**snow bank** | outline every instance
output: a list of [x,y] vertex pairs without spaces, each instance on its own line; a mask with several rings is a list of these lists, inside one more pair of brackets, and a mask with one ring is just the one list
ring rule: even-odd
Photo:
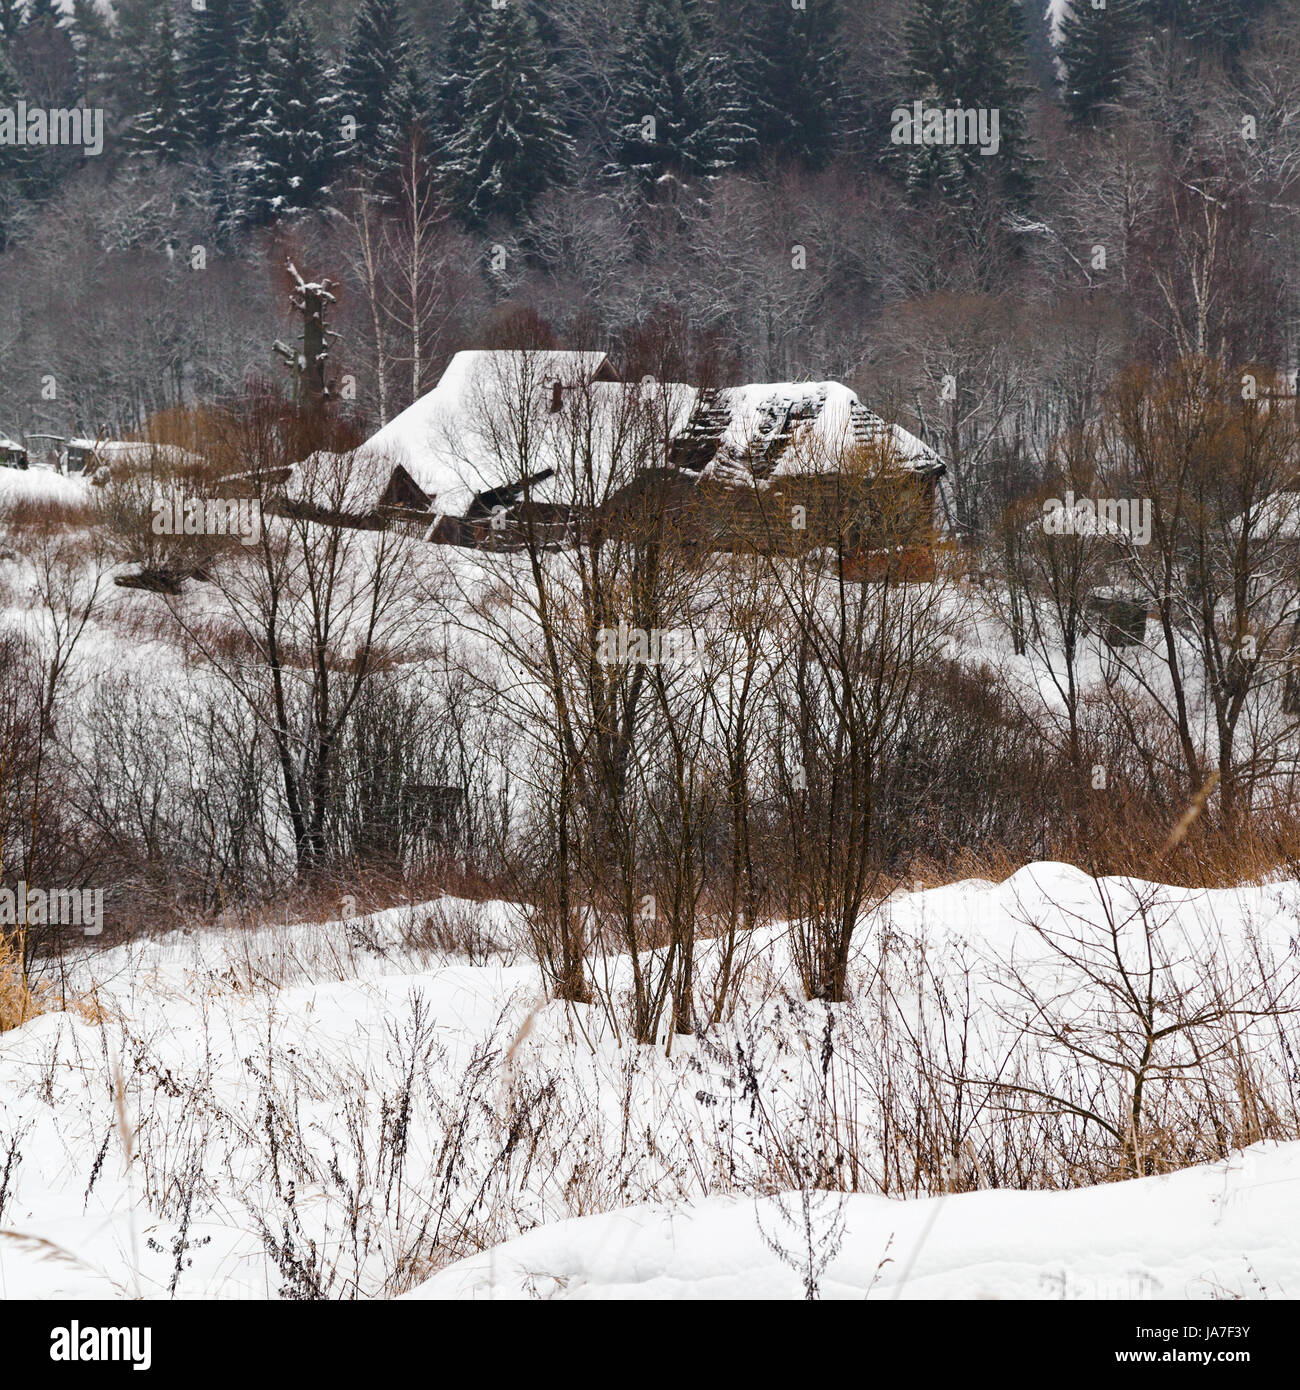
[[820,1297],[850,1299],[1185,1299],[1289,1297],[1300,1291],[1300,1144],[1256,1145],[1225,1162],[1164,1176],[1064,1192],[985,1191],[912,1201],[826,1192],[755,1200],[720,1198],[682,1207],[643,1207],[555,1223],[449,1267],[406,1296],[413,1299],[496,1298],[617,1299],[784,1299],[806,1297],[810,1271]]
[[48,501],[72,505],[84,502],[90,497],[90,482],[82,476],[66,476],[49,469],[33,467],[23,470],[0,467],[0,508],[16,503]]

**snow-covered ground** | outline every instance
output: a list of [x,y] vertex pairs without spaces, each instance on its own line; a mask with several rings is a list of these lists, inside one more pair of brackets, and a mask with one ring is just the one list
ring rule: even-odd
[[[810,1278],[825,1297],[1293,1297],[1300,1288],[1300,1143],[1267,1141],[1170,1164],[1163,1139],[1155,1177],[1120,1182],[1118,1169],[1085,1174],[1083,1132],[1046,1103],[995,1105],[986,1086],[953,1086],[956,1055],[966,1078],[1000,1077],[1080,1100],[1111,1119],[1123,1100],[1123,1058],[1106,1065],[1107,1036],[1125,1023],[1106,986],[1105,951],[1136,970],[1155,940],[1157,1013],[1165,1023],[1196,1002],[1204,982],[1267,977],[1280,1003],[1293,1003],[1300,927],[1300,883],[1205,893],[1088,877],[1064,865],[1032,865],[999,885],[972,881],[890,899],[858,931],[849,1003],[808,1003],[797,988],[780,925],[753,932],[737,1003],[701,1034],[637,1047],[621,1023],[628,962],[606,961],[609,1006],[548,1002],[511,906],[443,900],[335,922],[195,931],[68,957],[65,988],[84,1003],[0,1035],[0,1231],[0,1297],[178,1297],[801,1296]],[[1252,1072],[1264,1110],[1295,1085],[1296,1022],[1271,1015],[1233,1020],[1234,1061]],[[1166,1134],[1190,1129],[1218,1061],[1202,1055],[1200,1070],[1151,1079],[1151,1124]],[[1024,1032],[1024,987],[1035,991],[1034,1019],[1088,1043],[1101,1061],[1093,1068],[1051,1037]],[[955,1156],[938,1184],[921,1159],[935,1125]],[[1068,935],[1102,954],[1073,961],[1050,946]],[[703,1008],[718,960],[707,947],[698,974]],[[1162,1064],[1182,1062],[1180,1034],[1163,1042]],[[1188,1038],[1205,1052],[1213,1030]]]
[[787,1299],[808,1297],[864,1299],[1130,1299],[1288,1298],[1300,1296],[1300,1144],[1258,1144],[1220,1163],[1158,1177],[1061,1192],[984,1191],[901,1202],[880,1196],[823,1192],[754,1199],[723,1197],[679,1207],[641,1207],[549,1225],[447,1268],[406,1296],[413,1299],[496,1298],[621,1299]]

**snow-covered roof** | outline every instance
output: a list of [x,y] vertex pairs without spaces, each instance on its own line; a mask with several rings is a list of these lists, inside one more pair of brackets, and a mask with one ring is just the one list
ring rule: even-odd
[[102,440],[98,442],[70,441],[70,447],[89,447],[101,462],[111,465],[139,465],[161,463],[176,467],[196,465],[202,461],[197,454],[176,445],[137,441]]
[[[618,383],[603,352],[513,351],[465,351],[455,354],[436,387],[372,436],[350,460],[357,483],[348,492],[379,501],[396,467],[401,466],[442,515],[463,515],[478,494],[548,470],[554,474],[529,488],[535,501],[572,500],[573,466],[594,466],[604,476],[633,461],[631,433],[655,427],[662,441],[683,426],[695,402],[693,387],[649,382],[631,386]],[[560,388],[560,411],[553,410],[555,386]]]
[[[479,495],[550,471],[529,486],[529,498],[539,502],[576,500],[574,468],[596,467],[595,494],[583,500],[598,502],[603,481],[633,468],[667,463],[732,483],[838,467],[847,448],[875,448],[894,467],[921,472],[942,472],[941,459],[915,436],[869,411],[852,390],[838,382],[762,383],[710,391],[648,379],[638,387],[618,383],[602,352],[512,351],[457,352],[435,388],[387,424],[345,460],[348,510],[373,510],[400,466],[441,515],[463,516]],[[317,491],[322,477],[319,457],[296,471],[289,495]]]
[[[1280,491],[1273,494],[1251,512],[1250,534],[1256,538],[1277,541],[1300,541],[1300,492],[1290,491]],[[1243,514],[1233,519],[1233,532],[1239,534],[1243,523]]]
[[944,467],[938,455],[908,431],[886,422],[867,408],[853,390],[836,381],[756,383],[704,393],[691,428],[696,446],[711,454],[703,468],[705,475],[722,481],[743,482],[839,468],[847,450],[874,449],[893,466],[907,471],[940,472]]

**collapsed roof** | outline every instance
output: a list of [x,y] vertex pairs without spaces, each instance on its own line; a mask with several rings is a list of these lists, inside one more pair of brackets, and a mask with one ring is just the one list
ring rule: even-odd
[[875,452],[880,463],[903,470],[937,476],[946,470],[938,455],[908,431],[887,423],[868,409],[851,389],[835,381],[796,383],[760,383],[700,392],[692,418],[670,448],[670,462],[718,481],[763,484],[768,478],[831,470],[840,467],[846,452],[855,449]]

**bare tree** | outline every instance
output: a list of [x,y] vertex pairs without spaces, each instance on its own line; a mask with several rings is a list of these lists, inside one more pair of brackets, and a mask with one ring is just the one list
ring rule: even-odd
[[[410,569],[412,542],[395,531],[358,529],[352,523],[365,477],[354,452],[316,448],[294,463],[307,441],[323,443],[318,421],[283,413],[272,403],[254,401],[234,417],[224,437],[213,441],[212,452],[252,466],[251,478],[264,519],[255,544],[236,553],[211,576],[223,603],[216,624],[181,597],[167,600],[179,630],[266,729],[274,747],[300,875],[311,876],[328,869],[332,855],[326,832],[342,791],[336,776],[344,731],[364,690],[377,672],[419,644],[420,601]],[[292,468],[291,503],[275,501],[270,477]]]
[[841,1003],[847,996],[851,946],[863,912],[882,892],[887,866],[877,841],[876,782],[885,753],[899,737],[923,671],[940,650],[954,613],[944,605],[947,589],[942,573],[917,583],[906,572],[907,547],[930,536],[931,518],[917,508],[913,485],[888,449],[864,448],[845,442],[806,445],[805,471],[830,478],[831,527],[789,560],[782,559],[774,528],[792,524],[792,517],[771,513],[770,577],[781,596],[783,644],[775,689],[779,700],[771,750],[789,837],[787,911],[795,960],[809,996]]
[[1012,1111],[1024,1107],[1076,1118],[1103,1134],[1114,1149],[1119,1176],[1144,1176],[1180,1164],[1180,1128],[1199,1134],[1212,1112],[1224,1150],[1265,1137],[1269,1121],[1261,1108],[1251,1109],[1258,1064],[1269,1045],[1258,1024],[1283,1025],[1297,1012],[1295,969],[1229,946],[1210,913],[1190,924],[1156,899],[1162,890],[1151,884],[1126,887],[1095,879],[1098,918],[1064,907],[1023,916],[1043,954],[1000,959],[995,976],[1005,993],[992,1007],[1034,1050],[1040,1081],[980,1078],[977,1084],[990,1084]]
[[1153,670],[1142,647],[1121,654],[1121,668],[1147,695],[1177,735],[1189,794],[1204,785],[1209,767],[1216,769],[1222,813],[1229,820],[1245,809],[1253,788],[1272,771],[1274,753],[1287,730],[1278,715],[1296,588],[1289,562],[1289,492],[1300,464],[1300,437],[1290,405],[1270,398],[1276,382],[1263,369],[1234,373],[1207,359],[1188,359],[1160,375],[1132,372],[1115,392],[1103,471],[1108,492],[1150,499],[1152,523],[1150,544],[1129,546],[1124,572],[1158,617],[1154,646],[1160,660]]

